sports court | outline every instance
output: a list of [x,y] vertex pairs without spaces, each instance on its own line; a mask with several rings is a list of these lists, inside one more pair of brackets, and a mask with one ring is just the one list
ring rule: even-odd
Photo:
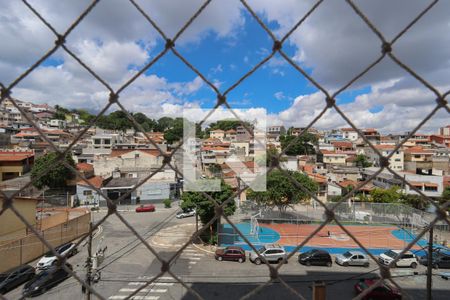
[[[301,243],[321,225],[319,224],[299,224],[277,223],[259,223],[255,226],[252,222],[237,223],[237,227],[250,242],[257,246],[267,243],[277,243],[284,246],[288,251],[292,251],[297,245]],[[389,249],[403,249],[411,241],[416,237],[409,230],[400,228],[392,225],[384,225],[346,224],[345,227],[363,245],[373,254],[377,255]],[[337,225],[326,225],[310,239],[300,251],[303,252],[313,248],[319,248],[324,249],[334,254],[342,253],[350,249],[359,249],[358,244]],[[251,250],[242,237],[238,235],[230,225],[225,224],[222,229],[220,235],[220,240],[221,246],[234,245],[238,245],[247,250]],[[427,244],[426,240],[421,240],[411,248],[418,255],[424,254],[423,247]]]

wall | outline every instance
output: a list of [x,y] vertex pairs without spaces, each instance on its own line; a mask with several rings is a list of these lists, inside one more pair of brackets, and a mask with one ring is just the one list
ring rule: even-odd
[[[77,185],[76,189],[77,194],[76,195],[79,201],[80,205],[90,205],[99,204],[100,198],[103,198],[94,190],[91,187],[82,185]],[[84,191],[92,191],[92,196],[90,196],[84,195]]]
[[[8,259],[0,259],[0,272],[4,272],[18,266],[29,262],[41,256],[49,250],[34,234],[32,234],[25,237],[0,246],[0,258],[8,257]],[[89,232],[89,223],[91,219],[90,212],[73,219],[67,222],[47,229],[42,231],[42,235],[54,248],[65,243],[73,240]]]
[[[0,236],[15,232],[21,231],[26,234],[25,224],[18,218],[12,210],[8,209],[0,216]],[[36,223],[36,209],[37,199],[23,198],[14,198],[14,206],[30,224],[34,226]],[[3,199],[0,199],[0,207],[4,206],[3,205]]]

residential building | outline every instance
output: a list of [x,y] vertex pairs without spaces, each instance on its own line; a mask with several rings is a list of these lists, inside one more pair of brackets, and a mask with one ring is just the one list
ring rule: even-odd
[[280,167],[286,170],[294,171],[298,171],[299,167],[298,160],[297,156],[289,156],[285,155],[281,157],[280,163]]
[[67,124],[67,121],[65,120],[56,119],[52,119],[48,122],[48,126],[51,128],[62,129],[66,128]]
[[365,138],[374,144],[378,144],[380,140],[381,136],[379,132],[376,129],[372,128],[369,128],[361,130]]
[[425,149],[421,146],[416,146],[414,147],[408,148],[404,150],[404,169],[407,171],[411,171],[418,174],[427,174],[431,175],[433,167],[433,160],[434,152],[433,150]]
[[[396,171],[400,171],[404,170],[404,152],[402,149],[398,149],[389,159],[389,165],[392,169]],[[380,156],[370,147],[366,147],[364,151],[366,156],[367,156],[369,161],[372,162],[373,166],[378,167],[380,166]],[[385,158],[395,149],[395,145],[373,145]]]
[[[421,191],[424,195],[435,198],[441,197],[444,187],[444,176],[414,174],[406,172],[396,172],[399,176],[407,181],[411,185]],[[393,186],[397,186],[401,188],[406,194],[418,194],[411,187],[398,178],[393,174],[387,170],[384,170],[376,176],[372,181],[373,185],[377,187],[385,189],[389,188]],[[371,176],[380,169],[376,167],[371,167],[369,168],[365,168],[362,173],[364,179],[365,179]]]
[[447,126],[439,128],[439,135],[446,136],[450,136],[450,125],[447,125]]
[[236,141],[238,142],[249,141],[253,138],[251,133],[243,126],[238,126],[236,129]]
[[[120,197],[124,197],[116,204],[127,204],[131,205],[151,203],[161,202],[166,199],[174,199],[178,193],[178,183],[174,180],[148,180],[141,184],[140,184],[143,178],[129,177],[116,177],[105,183],[101,189],[108,197],[114,201],[117,201]],[[106,200],[100,197],[100,206],[106,206]],[[139,183],[140,185],[136,188]]]
[[237,133],[236,130],[232,129],[225,131],[225,135],[224,140],[231,142],[232,142],[236,141],[236,137]]
[[345,165],[346,163],[346,158],[349,156],[345,153],[325,150],[320,150],[317,154],[317,161],[326,165]]
[[113,171],[122,169],[128,167],[140,167],[145,168],[150,171],[158,169],[163,164],[163,157],[159,151],[154,149],[137,149],[133,150],[131,149],[123,150],[113,149],[109,155],[94,156],[94,165],[95,175],[104,177],[105,178],[112,176]]
[[281,136],[286,134],[286,130],[284,126],[280,125],[276,126],[271,126],[267,128],[266,136],[268,141],[279,141],[280,137]]
[[332,143],[334,150],[338,152],[349,151],[355,151],[354,146],[352,142],[344,141],[336,141]]
[[450,148],[450,135],[446,136],[447,135],[431,135],[430,138],[431,141],[439,145],[446,146],[444,147]]
[[[97,191],[96,189],[100,190],[103,186],[104,179],[100,176],[91,176],[86,178],[89,184],[84,180],[80,179],[76,182],[76,197],[80,205],[89,205],[98,206],[100,203],[100,199],[104,199]],[[94,190],[90,185],[96,188]]]
[[230,147],[230,152],[238,156],[249,156],[249,152],[250,146],[249,142],[231,142]]
[[98,149],[112,149],[115,144],[123,142],[123,138],[118,134],[97,134],[91,137],[92,144],[92,147]]
[[21,150],[14,150],[4,149],[0,151],[0,182],[4,180],[15,178],[21,176],[31,170],[34,163],[34,158],[35,154],[33,150],[27,150],[29,149]]
[[225,135],[225,131],[220,129],[215,129],[217,130],[211,130],[210,133],[210,138],[217,139],[218,139],[222,141],[224,140]]
[[344,139],[351,141],[355,141],[359,139],[359,137],[358,133],[355,129],[351,128],[341,128],[342,135]]

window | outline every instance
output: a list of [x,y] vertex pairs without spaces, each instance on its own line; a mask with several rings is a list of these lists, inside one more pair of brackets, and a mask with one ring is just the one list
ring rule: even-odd
[[433,186],[425,186],[425,191],[432,191],[436,192],[437,191],[437,187]]
[[104,142],[104,144],[111,144],[111,140],[109,139],[105,139]]
[[92,190],[86,190],[84,191],[83,192],[84,197],[85,196],[89,196],[92,195]]
[[101,144],[101,140],[99,139],[94,139],[94,144],[99,145],[97,144]]

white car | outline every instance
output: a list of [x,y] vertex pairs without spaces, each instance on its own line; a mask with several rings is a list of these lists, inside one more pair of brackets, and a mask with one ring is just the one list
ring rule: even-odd
[[[400,267],[407,267],[416,268],[418,264],[418,262],[417,258],[412,252],[408,251],[403,254],[395,264],[395,266]],[[388,265],[395,259],[396,259],[402,250],[389,250],[384,253],[380,255],[378,259],[381,264]]]
[[[50,268],[51,266],[56,264],[58,259],[57,258],[53,253],[54,252],[49,251],[48,253],[41,258],[37,264],[36,269],[39,270],[44,270]],[[55,251],[61,255],[64,256],[70,257],[78,253],[78,249],[76,248],[74,243],[67,243],[55,248]]]
[[196,215],[196,210],[194,209],[192,210],[178,212],[176,215],[176,218],[180,219],[183,218],[194,216]]

